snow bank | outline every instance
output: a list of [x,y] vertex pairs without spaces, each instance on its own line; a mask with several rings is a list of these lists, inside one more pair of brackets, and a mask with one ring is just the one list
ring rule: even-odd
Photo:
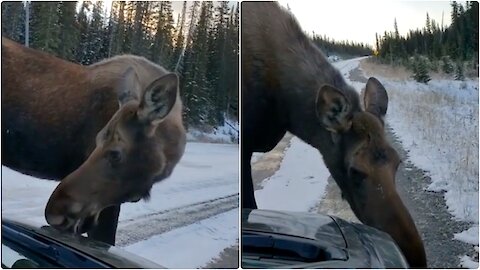
[[239,123],[235,121],[235,122],[228,121],[228,124],[226,121],[223,126],[216,127],[210,132],[205,132],[200,130],[196,128],[189,128],[187,135],[187,141],[207,142],[216,143],[237,143],[238,145],[239,139]]

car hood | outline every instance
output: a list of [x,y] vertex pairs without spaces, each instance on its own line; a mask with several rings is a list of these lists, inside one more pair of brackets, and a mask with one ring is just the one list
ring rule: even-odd
[[[405,258],[396,244],[388,234],[363,224],[349,222],[339,218],[321,214],[284,211],[242,209],[242,250],[251,257],[242,255],[242,263],[247,262],[243,267],[275,268],[279,267],[296,268],[408,268]],[[274,261],[283,256],[274,256],[278,254],[286,254],[284,250],[292,251],[302,259],[292,264],[288,260]],[[260,250],[264,252],[266,248],[274,247],[271,251],[272,256],[263,262],[256,257],[256,251]],[[261,235],[263,238],[270,237],[271,243],[266,244],[264,239],[260,245],[258,239]]]
[[340,228],[332,217],[324,215],[315,215],[308,213],[304,213],[283,211],[261,210],[253,210],[249,209],[242,212],[242,231],[251,231],[272,233],[293,236],[315,240],[324,241],[326,245],[344,248],[346,248],[347,244],[343,236]]
[[30,233],[40,235],[52,241],[76,250],[115,268],[166,268],[144,258],[107,244],[102,242],[92,240],[83,236],[66,233],[61,232],[49,226],[44,226],[40,227],[5,218],[2,218],[2,232],[4,228],[16,231],[27,231]]

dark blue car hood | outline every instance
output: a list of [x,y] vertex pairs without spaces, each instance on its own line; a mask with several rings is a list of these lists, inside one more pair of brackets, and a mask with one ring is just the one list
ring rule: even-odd
[[405,258],[391,237],[387,234],[371,227],[361,224],[349,222],[339,218],[321,214],[280,211],[242,209],[242,267],[247,268],[383,268],[408,268]]

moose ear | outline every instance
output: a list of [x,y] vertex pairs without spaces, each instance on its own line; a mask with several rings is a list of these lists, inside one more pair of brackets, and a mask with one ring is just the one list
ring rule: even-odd
[[336,88],[330,85],[323,85],[317,94],[316,103],[316,113],[317,117],[327,130],[337,133],[342,132],[348,130],[351,126],[350,107],[350,102],[346,96],[342,92]]
[[388,96],[386,91],[383,85],[375,78],[371,76],[367,82],[364,95],[364,106],[366,111],[371,113],[378,117],[383,123],[383,118],[386,114],[388,105]]
[[169,73],[157,79],[148,86],[145,92],[137,114],[139,118],[154,125],[160,123],[169,113],[172,109],[176,101],[179,82],[177,75],[173,73]]
[[117,95],[120,106],[124,105],[126,103],[131,100],[140,100],[138,95],[139,91],[139,80],[137,75],[135,71],[132,67],[129,67],[122,75],[117,86]]

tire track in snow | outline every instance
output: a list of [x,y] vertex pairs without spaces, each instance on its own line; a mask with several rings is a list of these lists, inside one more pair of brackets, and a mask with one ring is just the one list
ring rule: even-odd
[[130,245],[137,242],[147,239],[155,235],[161,234],[177,228],[189,225],[199,221],[239,207],[239,195],[237,193],[229,195],[191,204],[147,214],[142,216],[126,220],[120,222],[118,227],[116,244],[121,247]]

